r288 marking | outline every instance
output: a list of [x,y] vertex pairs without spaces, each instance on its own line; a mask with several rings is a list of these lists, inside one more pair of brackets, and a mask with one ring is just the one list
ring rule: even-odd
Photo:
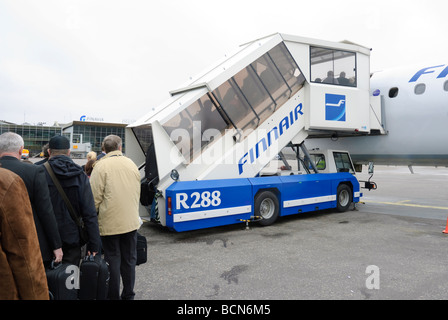
[[[189,209],[206,208],[210,206],[216,207],[221,204],[221,192],[217,190],[211,191],[213,192],[207,191],[203,191],[202,193],[194,192],[189,195],[186,193],[176,193],[176,208],[177,210],[181,209],[181,205],[185,209]],[[188,200],[194,200],[190,206],[186,203],[191,201]]]

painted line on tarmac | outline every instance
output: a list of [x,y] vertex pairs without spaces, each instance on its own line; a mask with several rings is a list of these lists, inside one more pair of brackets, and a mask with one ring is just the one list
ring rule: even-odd
[[427,205],[423,205],[408,203],[406,203],[412,200],[406,200],[395,202],[374,201],[370,200],[364,200],[361,202],[370,203],[383,204],[392,205],[405,206],[409,207],[424,208],[440,210],[448,210],[448,207],[434,206]]

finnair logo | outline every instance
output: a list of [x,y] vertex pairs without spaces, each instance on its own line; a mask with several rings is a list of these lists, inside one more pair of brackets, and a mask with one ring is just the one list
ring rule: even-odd
[[[438,75],[437,78],[443,78],[447,76],[448,74],[448,65],[446,68],[444,63],[443,65],[439,65],[430,67],[424,68],[418,71],[409,81],[410,82],[416,82],[420,77],[421,76],[425,74],[430,74],[435,72],[437,70],[433,70],[437,68],[445,67]],[[441,70],[439,69],[437,72],[438,72]]]
[[325,109],[326,111],[325,116],[325,120],[334,121],[346,121],[346,95],[326,94],[325,97]]
[[[299,118],[303,113],[302,109],[303,107],[302,103],[300,103],[295,107],[294,111],[290,111],[289,115],[285,116],[280,122],[269,131],[247,152],[239,159],[238,163],[239,175],[243,173],[244,168],[244,164],[249,163],[247,162],[253,163],[257,159],[264,153],[268,151],[272,144],[282,136]],[[281,150],[276,150],[275,152],[276,154]]]

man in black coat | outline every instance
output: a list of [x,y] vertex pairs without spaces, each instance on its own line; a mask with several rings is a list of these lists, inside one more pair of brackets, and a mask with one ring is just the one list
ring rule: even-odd
[[25,184],[28,192],[31,204],[43,261],[47,265],[54,257],[56,262],[61,261],[63,256],[61,239],[59,233],[58,228],[51,201],[44,168],[33,164],[26,163],[21,161],[21,156],[24,146],[24,142],[21,136],[15,133],[7,132],[0,135],[0,161],[2,168],[8,169],[14,172],[21,177]]
[[[81,217],[86,229],[88,237],[87,248],[88,253],[95,254],[99,251],[101,243],[98,224],[98,219],[93,196],[88,177],[80,166],[75,163],[69,156],[70,152],[70,144],[68,139],[63,136],[55,136],[50,139],[49,146],[49,158],[48,163],[54,173],[77,215]],[[62,248],[64,252],[64,260],[77,265],[81,258],[81,248],[83,244],[80,237],[79,228],[71,216],[63,199],[47,170],[45,170],[50,195],[62,240]]]

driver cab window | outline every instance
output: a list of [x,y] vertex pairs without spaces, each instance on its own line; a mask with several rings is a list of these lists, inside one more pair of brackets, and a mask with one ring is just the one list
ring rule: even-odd
[[354,174],[355,171],[352,165],[352,163],[348,154],[349,153],[339,152],[334,152],[333,154],[337,171],[338,172],[349,172],[353,174]]
[[[326,169],[326,165],[325,156],[322,154],[310,154],[311,161],[313,162],[318,170],[324,170]],[[312,166],[309,164],[307,164],[309,169],[312,169]]]

